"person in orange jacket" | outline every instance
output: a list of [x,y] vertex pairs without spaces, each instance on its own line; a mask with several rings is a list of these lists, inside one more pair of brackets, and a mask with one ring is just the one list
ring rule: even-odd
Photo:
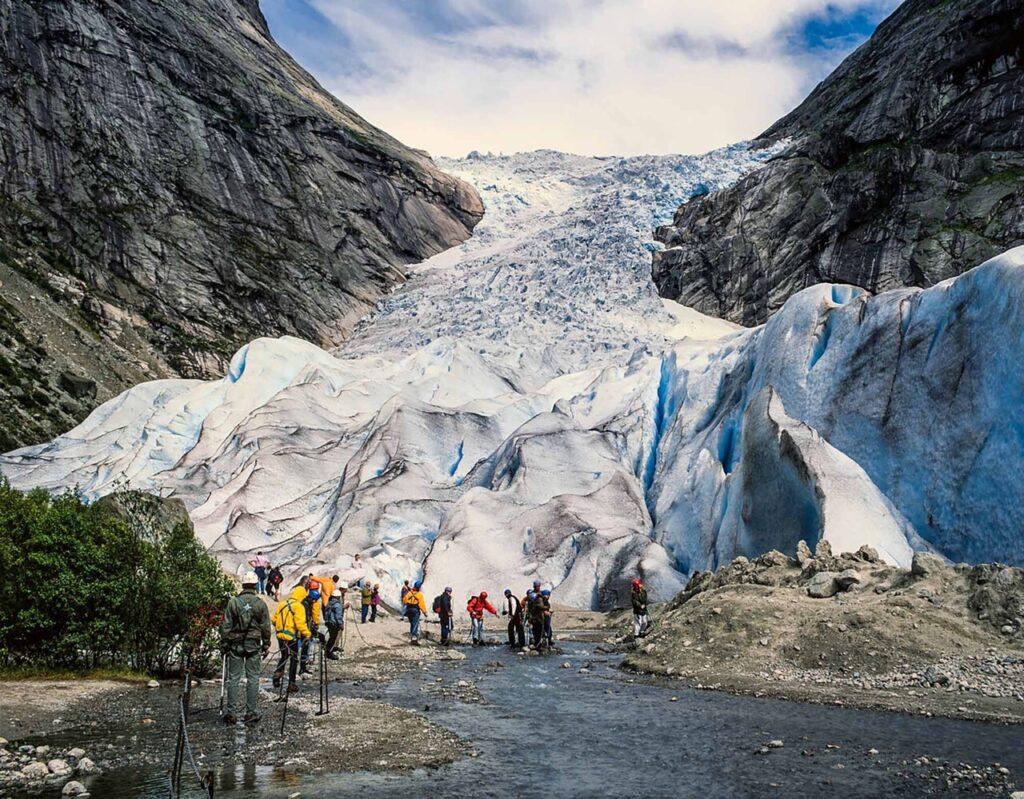
[[480,594],[472,596],[468,602],[467,607],[471,620],[471,628],[472,644],[484,644],[483,629],[483,615],[485,611],[497,616],[497,611],[487,600],[487,592],[480,592]]

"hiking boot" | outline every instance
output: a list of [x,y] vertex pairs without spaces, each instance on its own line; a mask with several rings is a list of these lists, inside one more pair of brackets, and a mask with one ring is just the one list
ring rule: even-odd
[[222,718],[222,721],[227,725],[237,725],[237,720],[236,716],[230,713],[225,713]]
[[288,692],[291,693],[296,693],[300,690],[298,685],[294,683],[290,683],[288,687]]
[[261,720],[261,716],[258,713],[250,712],[244,716],[243,721],[246,724],[252,724],[257,723]]
[[330,660],[340,660],[340,656],[336,653],[332,652],[327,654],[326,653],[325,657]]
[[283,673],[274,671],[272,678],[272,686],[278,689],[281,685]]

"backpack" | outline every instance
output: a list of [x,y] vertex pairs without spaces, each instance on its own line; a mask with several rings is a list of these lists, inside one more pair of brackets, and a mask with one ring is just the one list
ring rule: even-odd
[[[249,642],[249,634],[256,622],[255,616],[256,612],[252,601],[243,601],[236,597],[231,603],[229,610],[233,608],[234,612],[229,614],[231,623],[230,627],[225,638],[226,642],[234,649],[249,649],[254,647],[246,646]],[[255,598],[256,603],[261,601]],[[258,643],[254,650],[258,648]]]
[[442,595],[438,595],[433,601],[433,605],[432,609],[434,614],[440,615],[443,609],[442,606]]

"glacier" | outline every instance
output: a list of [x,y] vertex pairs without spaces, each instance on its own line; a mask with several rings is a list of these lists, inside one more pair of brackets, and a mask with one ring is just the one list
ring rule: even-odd
[[600,609],[627,603],[630,578],[641,573],[658,599],[677,592],[689,574],[743,556],[825,539],[839,552],[870,544],[889,562],[907,566],[915,550],[930,549],[954,560],[1024,562],[1024,479],[1018,475],[1024,440],[1021,357],[1024,352],[1024,248],[1018,248],[938,286],[871,295],[849,286],[818,285],[800,291],[765,325],[748,330],[659,298],[650,279],[651,230],[689,195],[726,186],[773,155],[741,144],[700,156],[592,158],[545,151],[505,156],[475,154],[440,165],[478,188],[488,210],[472,239],[425,262],[331,353],[296,338],[258,339],[239,350],[220,381],[162,380],[138,385],[96,409],[82,424],[53,441],[0,456],[0,470],[16,488],[75,489],[90,500],[125,486],[180,498],[188,507],[199,537],[229,568],[238,569],[258,549],[296,573],[332,570],[378,580],[393,600],[404,579],[423,579],[429,595],[452,583],[467,593],[545,581],[559,603]]

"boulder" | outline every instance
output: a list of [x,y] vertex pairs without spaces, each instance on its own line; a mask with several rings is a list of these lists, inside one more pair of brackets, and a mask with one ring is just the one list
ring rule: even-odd
[[826,598],[834,596],[840,589],[836,578],[836,574],[832,572],[819,572],[812,577],[808,583],[807,588],[808,595],[813,598]]
[[846,569],[835,578],[839,588],[842,591],[846,591],[855,586],[861,584],[862,580],[858,572],[853,569]]
[[50,772],[46,764],[39,761],[34,761],[29,763],[21,768],[21,774],[30,779],[42,779],[48,777]]
[[81,782],[75,781],[70,781],[65,784],[62,790],[62,796],[87,796],[88,792],[85,786]]
[[56,758],[48,761],[47,765],[48,771],[56,776],[62,777],[69,776],[72,772],[71,766],[63,759]]
[[86,757],[82,757],[77,763],[76,772],[82,775],[89,775],[98,773],[100,770],[90,758]]
[[947,567],[944,562],[939,556],[930,553],[922,552],[916,552],[913,556],[911,568],[912,575],[919,577],[927,577],[939,572]]

